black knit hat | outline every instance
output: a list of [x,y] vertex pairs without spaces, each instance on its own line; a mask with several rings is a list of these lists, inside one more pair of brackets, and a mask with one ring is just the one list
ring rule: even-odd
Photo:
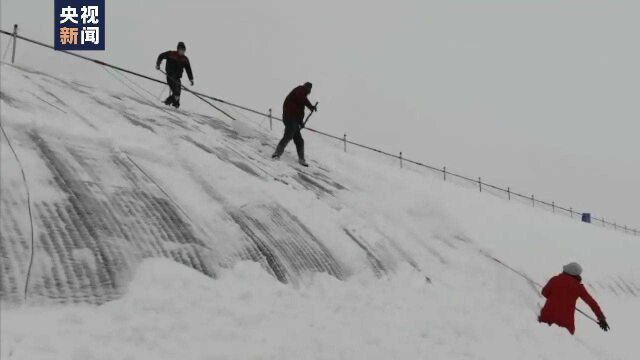
[[303,86],[310,89],[312,88],[312,83],[310,82],[306,82]]
[[179,42],[177,46],[177,50],[180,50],[181,49],[186,51],[186,47],[184,43],[185,42],[180,41],[182,42]]

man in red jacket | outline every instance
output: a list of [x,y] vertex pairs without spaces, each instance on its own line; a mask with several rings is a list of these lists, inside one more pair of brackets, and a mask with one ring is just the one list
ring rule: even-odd
[[179,42],[176,51],[167,51],[160,54],[157,59],[156,67],[159,71],[162,60],[166,60],[166,65],[165,70],[167,78],[167,83],[170,88],[170,95],[165,101],[165,105],[172,105],[177,108],[180,106],[181,82],[181,78],[184,70],[186,70],[189,79],[192,86],[194,85],[193,75],[188,57],[185,55],[186,47],[183,42]]
[[305,159],[304,148],[304,141],[300,133],[304,125],[303,121],[305,108],[306,107],[313,111],[317,111],[316,107],[312,105],[308,98],[313,85],[309,82],[304,83],[306,84],[297,87],[292,90],[285,99],[283,106],[283,120],[285,129],[283,137],[277,146],[272,158],[279,159],[288,143],[293,140],[296,146],[300,165],[308,166]]
[[541,311],[538,321],[549,325],[554,324],[565,328],[573,335],[575,332],[575,323],[574,314],[576,307],[576,302],[579,297],[588,304],[597,317],[602,330],[608,331],[609,329],[605,316],[597,303],[587,291],[585,287],[581,282],[582,267],[577,263],[574,262],[563,266],[563,273],[552,277],[542,290],[542,294],[547,300]]

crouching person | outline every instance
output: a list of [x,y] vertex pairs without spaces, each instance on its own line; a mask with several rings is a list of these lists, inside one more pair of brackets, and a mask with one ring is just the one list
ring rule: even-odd
[[605,331],[609,331],[609,326],[603,313],[598,304],[588,292],[585,287],[581,282],[582,267],[576,262],[564,265],[562,273],[551,278],[542,290],[542,295],[547,299],[545,304],[541,311],[539,318],[539,322],[550,325],[555,324],[566,329],[573,335],[575,332],[575,320],[574,316],[575,312],[577,299],[580,298],[590,307],[597,317],[599,326]]

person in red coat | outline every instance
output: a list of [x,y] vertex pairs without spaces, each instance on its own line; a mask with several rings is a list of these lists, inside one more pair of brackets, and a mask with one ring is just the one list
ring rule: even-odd
[[283,137],[277,146],[272,158],[279,159],[288,143],[293,140],[296,146],[300,164],[304,166],[308,166],[305,159],[304,146],[304,141],[300,133],[305,124],[303,123],[304,117],[305,107],[312,111],[317,111],[316,107],[309,101],[308,96],[311,92],[312,86],[311,82],[307,82],[303,85],[297,86],[287,96],[283,104],[283,120],[285,127]]
[[573,335],[575,332],[575,322],[574,315],[576,307],[576,302],[579,297],[589,306],[596,315],[598,319],[600,327],[605,331],[609,331],[609,326],[603,313],[598,304],[588,292],[585,287],[581,282],[582,267],[577,263],[573,262],[564,266],[562,273],[551,278],[542,290],[542,295],[547,299],[538,319],[542,323],[547,323],[549,326],[553,324],[565,328]]

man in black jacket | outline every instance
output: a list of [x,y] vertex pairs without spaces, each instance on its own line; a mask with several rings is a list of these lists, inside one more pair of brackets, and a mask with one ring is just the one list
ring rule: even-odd
[[162,60],[166,60],[165,70],[167,77],[167,83],[170,88],[170,96],[165,100],[165,104],[172,105],[177,108],[180,106],[181,82],[180,80],[185,69],[192,86],[194,85],[193,76],[189,60],[185,55],[186,47],[183,42],[179,42],[176,51],[167,51],[160,54],[157,59],[156,67],[159,71]]
[[316,107],[312,105],[308,98],[312,88],[312,84],[308,82],[303,85],[298,86],[291,91],[285,99],[283,106],[283,120],[285,127],[284,135],[271,158],[279,159],[288,143],[293,140],[296,146],[300,165],[308,166],[305,159],[304,146],[304,141],[300,133],[301,129],[305,126],[303,122],[304,118],[305,107],[312,111],[317,111]]

